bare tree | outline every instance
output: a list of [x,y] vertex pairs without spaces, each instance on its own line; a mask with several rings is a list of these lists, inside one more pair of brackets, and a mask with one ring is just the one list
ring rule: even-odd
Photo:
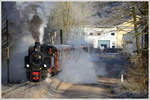
[[63,37],[65,41],[65,43],[68,39],[70,35],[71,29],[74,27],[80,27],[80,26],[88,23],[88,22],[87,18],[91,16],[91,12],[92,12],[90,7],[89,6],[88,7],[89,3],[71,2],[59,2],[55,4],[55,6],[51,12],[51,15],[49,19],[48,28],[50,31],[54,29],[57,30],[58,30],[62,29],[64,33]]

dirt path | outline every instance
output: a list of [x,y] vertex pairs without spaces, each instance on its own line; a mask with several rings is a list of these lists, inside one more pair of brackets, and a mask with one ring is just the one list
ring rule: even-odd
[[120,80],[112,78],[109,78],[99,77],[97,81],[97,83],[93,84],[74,84],[62,82],[61,84],[57,89],[55,93],[52,97],[55,98],[113,98],[114,94],[112,92],[112,87],[118,84],[116,83],[120,81]]

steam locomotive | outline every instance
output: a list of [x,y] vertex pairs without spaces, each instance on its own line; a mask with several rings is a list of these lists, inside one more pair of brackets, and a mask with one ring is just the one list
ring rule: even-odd
[[44,80],[47,76],[49,74],[52,76],[56,75],[58,72],[58,52],[56,47],[50,45],[40,44],[40,42],[35,42],[35,45],[31,47],[29,47],[28,54],[28,56],[25,56],[25,66],[28,80],[33,81],[37,81]]

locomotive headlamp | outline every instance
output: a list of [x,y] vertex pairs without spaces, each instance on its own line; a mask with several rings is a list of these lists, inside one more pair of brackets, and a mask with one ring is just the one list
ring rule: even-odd
[[45,65],[44,63],[44,67],[47,67],[46,63]]
[[41,59],[41,56],[39,56],[39,59]]
[[36,47],[35,50],[36,51],[38,51]]
[[29,68],[29,64],[26,64],[26,67]]

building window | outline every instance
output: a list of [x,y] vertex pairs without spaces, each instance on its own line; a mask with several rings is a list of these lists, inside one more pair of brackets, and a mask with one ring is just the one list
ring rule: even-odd
[[115,35],[115,33],[111,33],[111,35]]
[[101,44],[101,47],[105,49],[106,47],[107,49],[107,45],[105,44]]
[[102,33],[97,33],[98,36],[102,35],[100,34]]
[[90,33],[90,35],[93,35],[93,33]]

